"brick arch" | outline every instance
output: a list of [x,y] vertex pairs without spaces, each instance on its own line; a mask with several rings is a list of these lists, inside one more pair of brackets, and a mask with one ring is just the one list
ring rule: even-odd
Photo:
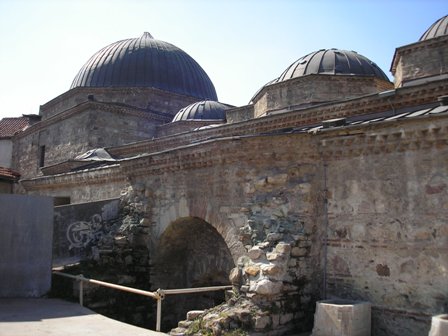
[[[198,217],[181,217],[169,224],[159,237],[151,255],[151,262],[152,268],[151,283],[152,289],[161,288],[167,289],[178,288],[189,288],[229,284],[229,272],[235,265],[232,255],[227,244],[219,232],[209,223]],[[173,328],[178,321],[184,319],[186,311],[209,308],[224,301],[224,291],[197,294],[179,295],[165,298],[164,305],[171,314],[164,316],[163,328]]]
[[246,254],[246,250],[242,242],[238,240],[239,234],[239,229],[232,220],[221,214],[219,210],[214,208],[210,204],[207,199],[197,196],[188,200],[183,196],[158,213],[155,219],[157,224],[152,233],[152,240],[151,249],[153,255],[158,247],[160,238],[171,224],[184,218],[199,218],[215,229],[220,235],[226,244],[236,265],[238,258]]

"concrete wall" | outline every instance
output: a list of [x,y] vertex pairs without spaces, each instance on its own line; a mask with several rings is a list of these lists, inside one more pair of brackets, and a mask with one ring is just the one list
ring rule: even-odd
[[51,270],[53,227],[53,200],[48,197],[25,196],[19,195],[0,195],[0,211],[1,225],[0,246],[0,297],[39,297],[45,295],[51,287]]
[[119,200],[115,199],[72,205],[55,206],[54,218],[53,257],[53,266],[59,266],[76,262],[88,257],[92,257],[92,246],[97,246],[102,239],[106,239],[113,225],[113,220],[118,219],[119,205]]

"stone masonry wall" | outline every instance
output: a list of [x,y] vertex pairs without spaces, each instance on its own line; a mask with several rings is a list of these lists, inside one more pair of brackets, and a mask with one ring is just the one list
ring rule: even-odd
[[89,100],[88,97],[93,95],[93,100],[101,102],[108,102],[121,103],[143,109],[171,114],[174,116],[180,109],[198,100],[197,98],[189,97],[167,92],[153,88],[106,88],[84,87],[78,87],[68,91],[41,106],[40,113],[44,120]]
[[13,161],[13,168],[20,172],[22,179],[36,176],[40,174],[39,164],[40,160],[40,149],[45,145],[45,158],[44,165],[51,165],[74,157],[90,149],[88,127],[82,127],[79,125],[89,125],[89,113],[80,113],[67,120],[51,125],[45,129],[35,131],[23,136],[17,136],[14,138]]
[[379,80],[373,77],[344,76],[314,75],[307,75],[309,76],[295,78],[287,81],[274,84],[264,88],[254,101],[254,116],[258,117],[273,111],[285,109],[292,109],[300,107],[304,107],[316,104],[337,101],[344,99],[353,98],[387,90],[393,88],[392,83]]
[[[85,277],[144,290],[150,290],[150,270],[148,246],[149,228],[145,219],[146,200],[141,188],[135,188],[127,187],[122,189],[120,200],[111,200],[58,207],[55,214],[57,229],[55,250],[58,264],[65,265],[63,272],[74,274],[81,274]],[[96,284],[84,284],[84,304],[89,308],[101,314],[118,320],[147,328],[154,328],[155,323],[154,310],[154,301],[150,298],[95,285]],[[79,292],[78,282],[55,275],[53,278],[52,295],[74,299],[78,297]],[[80,257],[80,261],[77,265],[68,263],[69,259],[63,258],[72,251]],[[69,239],[69,244],[64,240],[64,236]]]
[[440,119],[427,123],[411,123],[405,126],[393,124],[389,127],[368,130],[356,135],[331,135],[322,142],[325,155],[328,161],[327,173],[328,189],[328,265],[327,272],[329,297],[372,301],[373,336],[426,335],[429,330],[431,316],[446,312],[448,299],[447,221],[448,213],[448,149],[447,144],[448,122]]
[[[332,129],[315,134],[287,134],[271,136],[257,136],[211,141],[121,162],[110,176],[120,176],[123,185],[129,183],[143,195],[146,201],[144,212],[145,223],[149,228],[149,254],[155,257],[161,237],[176,221],[196,217],[207,223],[222,236],[237,267],[230,274],[239,296],[238,300],[257,305],[258,313],[252,314],[246,308],[243,318],[233,310],[227,311],[230,320],[203,316],[201,327],[212,328],[248,327],[264,335],[282,334],[289,330],[309,330],[316,299],[323,296],[323,275],[327,276],[327,297],[369,300],[373,305],[373,335],[421,335],[428,331],[430,315],[446,311],[446,238],[448,158],[448,120],[442,115],[428,117]],[[106,169],[56,177],[60,188],[88,197],[88,189],[101,189],[97,176]],[[324,211],[325,195],[328,199],[328,214]],[[328,233],[327,255],[323,242]],[[233,301],[240,309],[245,304]]]
[[[130,174],[131,183],[144,185],[148,199],[153,199],[151,210],[147,214],[152,224],[151,237],[151,254],[155,259],[162,246],[158,245],[160,237],[179,219],[197,217],[210,224],[223,238],[234,260],[243,274],[238,289],[240,295],[254,301],[266,311],[274,312],[272,316],[256,325],[257,330],[280,334],[288,330],[310,330],[315,298],[319,296],[320,273],[319,222],[322,216],[319,212],[321,171],[313,157],[316,153],[312,139],[305,135],[273,137],[257,137],[225,142],[212,143],[197,149],[174,151],[163,155],[164,162],[171,162],[172,170],[167,173],[156,170],[164,164],[142,162],[132,170],[132,162],[123,163],[122,169]],[[157,271],[151,277],[153,283],[159,283]],[[190,163],[193,158],[203,162]]]
[[395,56],[396,60],[393,65],[393,71],[395,78],[394,82],[396,87],[400,87],[404,85],[408,82],[416,79],[439,75],[448,73],[448,52],[446,47],[448,40],[448,35],[439,37],[400,48],[398,48]]
[[160,121],[150,120],[137,116],[92,108],[88,108],[69,117],[50,124],[43,129],[39,129],[36,123],[34,132],[30,130],[22,135],[16,136],[14,140],[14,166],[25,179],[41,175],[39,164],[41,147],[45,146],[44,167],[71,159],[91,149],[120,145],[154,137],[156,125],[160,124]]
[[118,164],[111,166],[58,175],[42,177],[30,180],[20,181],[20,190],[26,190],[27,194],[44,195],[54,197],[61,197],[70,198],[70,203],[73,204],[98,201],[120,197],[122,189],[130,184],[123,175]]
[[183,121],[179,121],[158,126],[156,132],[156,138],[187,132],[191,132],[196,129],[202,127],[211,125],[215,125],[224,124],[225,122],[218,120],[187,120]]

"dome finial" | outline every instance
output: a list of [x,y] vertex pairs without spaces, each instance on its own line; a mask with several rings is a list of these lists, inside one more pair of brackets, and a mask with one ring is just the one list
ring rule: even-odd
[[145,38],[149,38],[154,39],[154,37],[148,32],[144,32],[142,37]]

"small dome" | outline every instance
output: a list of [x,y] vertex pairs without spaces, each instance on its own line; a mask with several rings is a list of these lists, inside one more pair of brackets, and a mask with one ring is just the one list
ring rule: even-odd
[[212,82],[206,73],[195,60],[182,50],[169,43],[155,39],[148,33],[144,33],[141,37],[123,40],[110,44],[93,55],[81,69],[72,83],[71,88],[80,87],[152,87],[171,92],[203,99],[210,99],[217,100],[216,92]]
[[226,120],[225,110],[232,108],[233,106],[221,103],[216,101],[206,100],[207,101],[202,101],[191,104],[186,107],[181,109],[175,116],[172,121],[173,122],[184,120]]
[[383,80],[389,81],[388,77],[385,74],[377,65],[365,57],[353,51],[349,51],[336,49],[323,49],[309,54],[297,60],[286,69],[275,82],[279,82],[298,77],[305,76],[311,74],[346,75],[365,76],[370,76],[377,77]]
[[448,15],[441,18],[431,25],[421,37],[418,41],[422,41],[437,37],[443,36],[448,34]]

